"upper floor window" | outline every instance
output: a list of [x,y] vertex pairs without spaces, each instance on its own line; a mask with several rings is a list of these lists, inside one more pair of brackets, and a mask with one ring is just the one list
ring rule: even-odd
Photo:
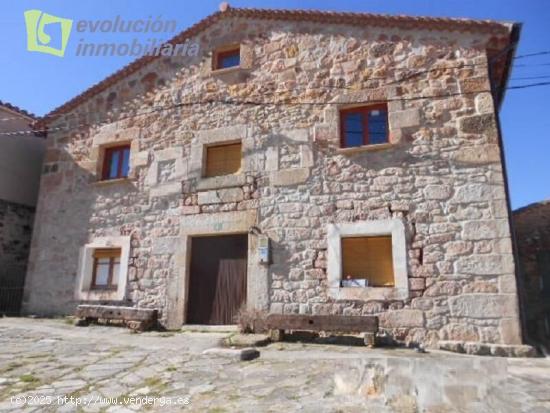
[[124,145],[122,146],[113,147],[105,149],[105,153],[102,177],[103,180],[119,179],[128,177],[129,167],[130,145]]
[[340,114],[341,144],[342,148],[389,143],[387,107],[384,103],[380,105],[375,105],[359,107],[342,110]]
[[214,68],[215,70],[241,66],[240,65],[240,47],[236,47],[228,50],[223,50],[216,52],[215,57],[215,61]]
[[237,143],[223,144],[206,147],[205,177],[209,177],[234,174],[240,172],[242,160],[242,146],[241,141]]
[[96,249],[93,254],[94,262],[93,266],[92,285],[91,284],[92,289],[116,289],[117,287],[120,268],[120,264],[121,250],[117,248],[113,249]]

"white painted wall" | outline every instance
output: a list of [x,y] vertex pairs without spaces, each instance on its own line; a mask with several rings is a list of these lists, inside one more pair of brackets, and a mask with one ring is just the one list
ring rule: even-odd
[[[38,194],[42,165],[46,144],[45,139],[37,137],[33,134],[25,135],[21,134],[12,136],[0,134],[0,199],[29,206],[35,206]],[[30,130],[29,124],[31,120],[15,112],[0,106],[0,133],[13,131]],[[15,119],[7,121],[2,120],[11,117]]]

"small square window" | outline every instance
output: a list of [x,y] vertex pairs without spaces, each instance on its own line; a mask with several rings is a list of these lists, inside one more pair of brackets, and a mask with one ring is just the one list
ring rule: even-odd
[[121,249],[96,249],[93,254],[93,261],[94,259],[93,267],[92,282],[91,289],[110,290],[116,290],[117,288],[120,269]]
[[388,125],[387,106],[385,105],[379,105],[360,107],[342,110],[340,114],[341,144],[343,148],[389,143],[388,130]]
[[210,177],[235,174],[239,173],[241,169],[242,157],[242,146],[240,142],[235,143],[211,146],[206,147],[205,177]]
[[112,147],[105,149],[104,161],[102,175],[102,180],[108,180],[126,178],[128,177],[129,167],[130,145],[127,145],[122,146]]
[[228,50],[224,50],[216,52],[215,56],[214,69],[216,70],[223,69],[240,66],[240,47],[236,47]]
[[392,250],[392,236],[372,236],[370,237],[346,237],[341,239],[342,259],[342,286],[383,287],[395,287]]

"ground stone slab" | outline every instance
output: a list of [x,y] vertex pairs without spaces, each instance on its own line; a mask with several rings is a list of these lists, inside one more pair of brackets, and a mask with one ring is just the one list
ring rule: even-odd
[[212,355],[237,360],[243,361],[247,361],[252,360],[260,356],[260,352],[253,348],[212,348],[204,351],[203,354],[208,355]]
[[474,355],[490,355],[504,357],[537,357],[538,355],[537,351],[534,347],[527,345],[512,345],[490,344],[475,342],[468,342],[453,340],[441,340],[439,343],[439,349],[459,353],[464,353]]

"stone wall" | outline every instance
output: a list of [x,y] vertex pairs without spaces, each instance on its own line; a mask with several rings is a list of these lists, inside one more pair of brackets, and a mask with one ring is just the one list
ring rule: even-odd
[[[66,129],[49,133],[47,159],[37,214],[39,225],[34,235],[25,306],[27,312],[50,314],[71,313],[77,303],[74,293],[80,247],[98,237],[124,235],[132,236],[132,264],[128,272],[127,298],[135,306],[160,308],[163,322],[174,328],[183,321],[186,293],[187,238],[199,216],[207,217],[201,233],[225,233],[245,228],[234,221],[242,211],[243,222],[253,215],[256,227],[271,239],[272,265],[257,270],[249,287],[249,305],[279,313],[379,315],[382,326],[397,340],[435,345],[439,339],[514,344],[521,342],[514,268],[505,191],[493,104],[488,86],[486,47],[507,42],[487,35],[299,22],[229,18],[206,29],[197,38],[202,52],[197,58],[160,58],[55,121],[51,126]],[[405,229],[409,298],[396,300],[337,300],[328,294],[327,265],[327,224],[400,219]],[[375,150],[340,150],[337,113],[340,107],[387,100],[391,144]],[[241,176],[201,179],[203,144],[228,139],[242,139],[244,162]],[[109,183],[97,182],[102,145],[131,141],[131,179]],[[242,68],[212,73],[211,50],[229,43],[241,43]],[[240,103],[220,103],[229,99]]]
[[30,247],[34,214],[34,208],[27,206],[6,201],[0,199],[0,313],[4,312],[12,314],[18,312],[20,306]]
[[550,344],[550,209],[550,202],[546,201],[527,206],[514,211],[513,218],[519,258],[522,291],[528,337],[539,342]]

